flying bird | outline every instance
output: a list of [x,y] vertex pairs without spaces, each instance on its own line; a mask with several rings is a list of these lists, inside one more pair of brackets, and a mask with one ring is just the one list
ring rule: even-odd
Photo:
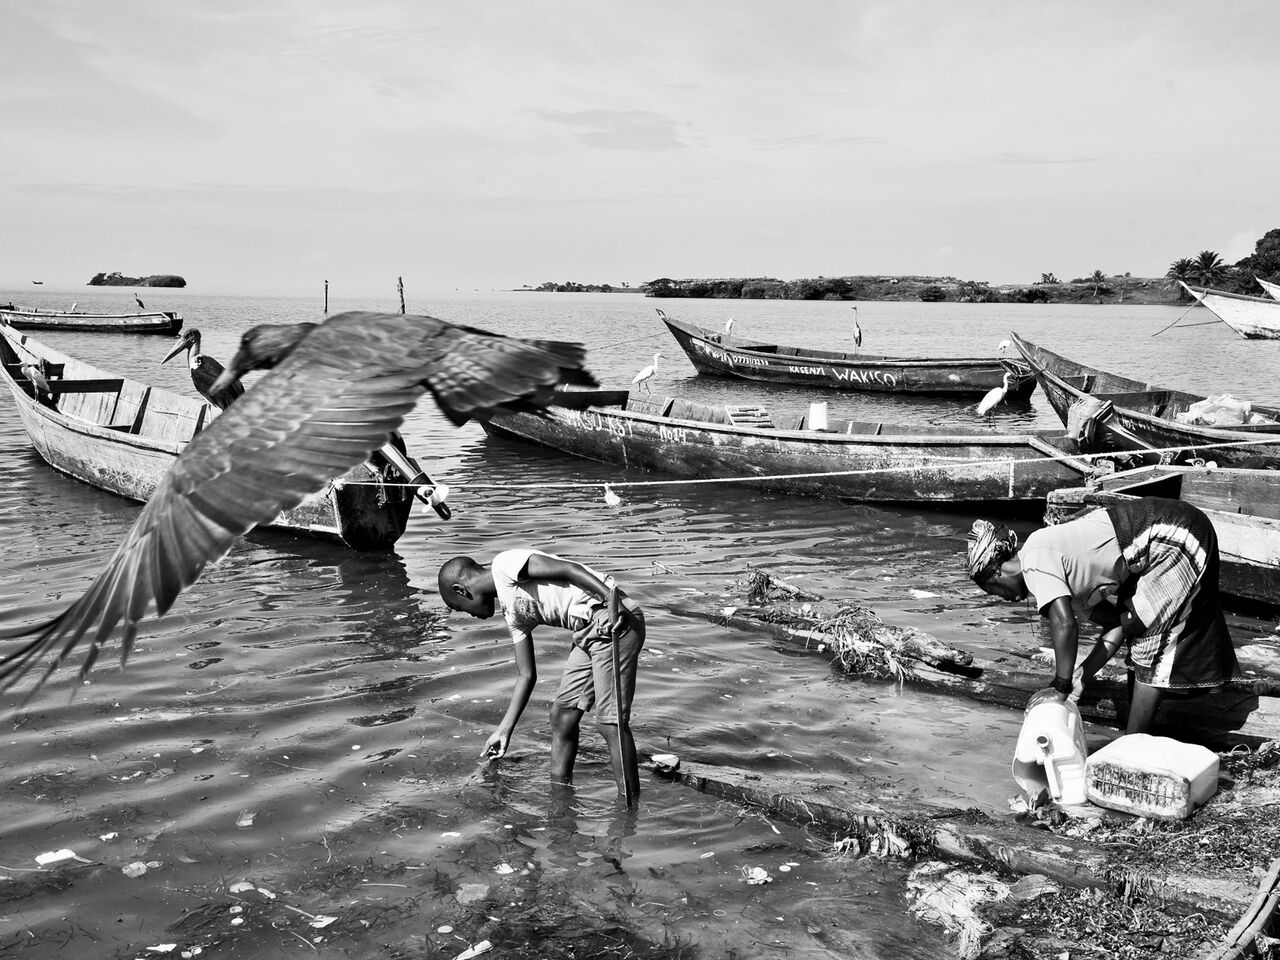
[[632,380],[632,385],[642,384],[645,388],[647,393],[652,394],[648,381],[656,375],[659,360],[665,356],[659,352],[654,354],[653,363],[641,369]]
[[186,350],[191,378],[196,391],[209,402],[220,409],[224,409],[246,392],[239,379],[231,380],[223,390],[215,392],[213,387],[225,369],[221,363],[201,350],[201,332],[196,328],[187,328],[177,339],[177,344],[160,363],[165,363]]
[[135,292],[135,300],[139,308],[146,309],[145,305],[138,295]]
[[122,630],[121,661],[128,661],[140,621],[153,605],[161,617],[208,564],[224,556],[236,538],[290,508],[380,448],[426,391],[455,426],[503,410],[537,410],[549,403],[558,384],[596,385],[583,366],[585,351],[581,344],[512,338],[426,316],[353,312],[336,315],[319,324],[260,325],[244,333],[236,356],[211,389],[216,394],[250,370],[270,370],[191,441],[170,468],[101,573],[84,594],[53,620],[32,626],[0,629],[0,640],[30,638],[0,661],[0,689],[6,689],[48,659],[36,688],[78,647],[87,648],[79,673],[83,680],[118,624]]
[[982,416],[986,415],[996,406],[1006,398],[1012,377],[1011,373],[1005,372],[1002,378],[1002,386],[990,389],[977,406],[977,413]]

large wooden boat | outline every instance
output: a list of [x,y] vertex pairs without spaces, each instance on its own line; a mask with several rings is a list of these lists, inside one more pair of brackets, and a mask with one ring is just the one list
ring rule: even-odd
[[1269,282],[1255,277],[1258,283],[1271,298],[1280,302],[1280,284]]
[[22,308],[9,304],[0,306],[0,325],[7,324],[22,330],[48,330],[78,332],[114,332],[176,334],[183,326],[183,318],[179,313],[160,311],[114,314]]
[[1206,397],[1131,379],[1067,359],[1013,334],[1013,342],[1035,373],[1039,385],[1062,422],[1073,432],[1088,409],[1098,410],[1086,445],[1099,450],[1159,451],[1152,456],[1172,461],[1200,458],[1226,466],[1252,468],[1280,468],[1280,409],[1261,405],[1251,406],[1251,424],[1224,425],[1184,422],[1177,418]]
[[1043,501],[1051,489],[1076,484],[1091,471],[1089,463],[1064,451],[1055,436],[1048,433],[1005,434],[979,428],[900,426],[804,416],[773,417],[757,406],[710,406],[687,400],[645,398],[619,390],[567,390],[542,413],[499,413],[484,425],[489,433],[522,439],[580,457],[682,477],[732,481],[781,493],[869,502],[928,504],[941,507],[974,504],[1011,507]]
[[[16,407],[34,449],[54,469],[87,484],[136,501],[146,501],[191,438],[219,413],[211,404],[114,375],[56,351],[8,327],[0,326],[0,356],[3,380],[13,394]],[[361,464],[293,509],[281,513],[269,527],[342,543],[360,551],[389,550],[405,530],[413,501],[413,491],[391,467],[375,470]],[[39,384],[43,378],[49,393]]]
[[1017,361],[998,358],[901,358],[854,352],[833,351],[758,342],[670,318],[659,308],[658,314],[699,373],[718,376],[834,390],[924,394],[981,395],[1002,386],[1009,376],[1006,400],[1025,400],[1035,388],[1035,377]]
[[1218,537],[1221,562],[1220,587],[1225,594],[1270,605],[1280,605],[1280,471],[1230,468],[1222,469],[1172,465],[1150,465],[1095,478],[1087,488],[1068,488],[1050,493],[1045,522],[1057,522],[1077,511],[1143,496],[1156,496],[1179,499],[1203,510],[1210,517]]
[[1280,339],[1280,301],[1267,297],[1257,297],[1204,288],[1197,289],[1179,281],[1185,290],[1235,332],[1248,339]]

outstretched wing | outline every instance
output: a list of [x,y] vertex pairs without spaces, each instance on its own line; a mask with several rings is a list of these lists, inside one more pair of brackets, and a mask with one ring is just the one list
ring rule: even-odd
[[291,508],[379,448],[428,388],[454,423],[488,415],[500,407],[538,405],[560,381],[591,382],[581,368],[584,352],[580,345],[524,341],[456,326],[431,317],[358,313],[335,316],[315,329],[282,364],[262,378],[187,445],[89,590],[54,620],[33,627],[0,629],[0,639],[31,638],[0,661],[0,689],[7,688],[53,653],[40,683],[79,645],[88,644],[79,676],[85,677],[117,625],[122,629],[122,660],[127,659],[139,624],[152,605],[161,616],[209,563],[223,556],[237,536]]

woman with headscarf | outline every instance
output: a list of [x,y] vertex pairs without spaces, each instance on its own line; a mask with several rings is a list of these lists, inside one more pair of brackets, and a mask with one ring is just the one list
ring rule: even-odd
[[[1027,706],[1077,695],[1122,645],[1127,644],[1132,689],[1127,733],[1147,732],[1160,702],[1168,695],[1204,693],[1225,683],[1237,674],[1236,658],[1218,596],[1219,554],[1215,531],[1205,513],[1180,501],[1145,497],[1119,503],[1056,526],[1032,532],[1020,550],[1016,533],[982,520],[976,521],[970,533],[967,564],[970,577],[986,592],[1012,602],[1033,596],[1038,610],[1047,621],[1055,655],[1055,676],[1050,686],[1035,693]],[[1103,631],[1093,650],[1077,669],[1078,627],[1072,608],[1073,601],[1089,611],[1090,617]]]

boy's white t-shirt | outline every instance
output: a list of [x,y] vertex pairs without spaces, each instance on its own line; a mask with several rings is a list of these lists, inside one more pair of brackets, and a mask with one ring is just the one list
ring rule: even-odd
[[[497,554],[490,564],[498,600],[514,643],[531,640],[532,630],[539,625],[559,626],[571,630],[579,629],[591,617],[593,609],[600,606],[600,599],[568,582],[531,582],[519,578],[530,556],[536,555],[559,559],[554,555],[531,549],[513,549]],[[587,566],[586,569],[603,582],[605,578]]]

